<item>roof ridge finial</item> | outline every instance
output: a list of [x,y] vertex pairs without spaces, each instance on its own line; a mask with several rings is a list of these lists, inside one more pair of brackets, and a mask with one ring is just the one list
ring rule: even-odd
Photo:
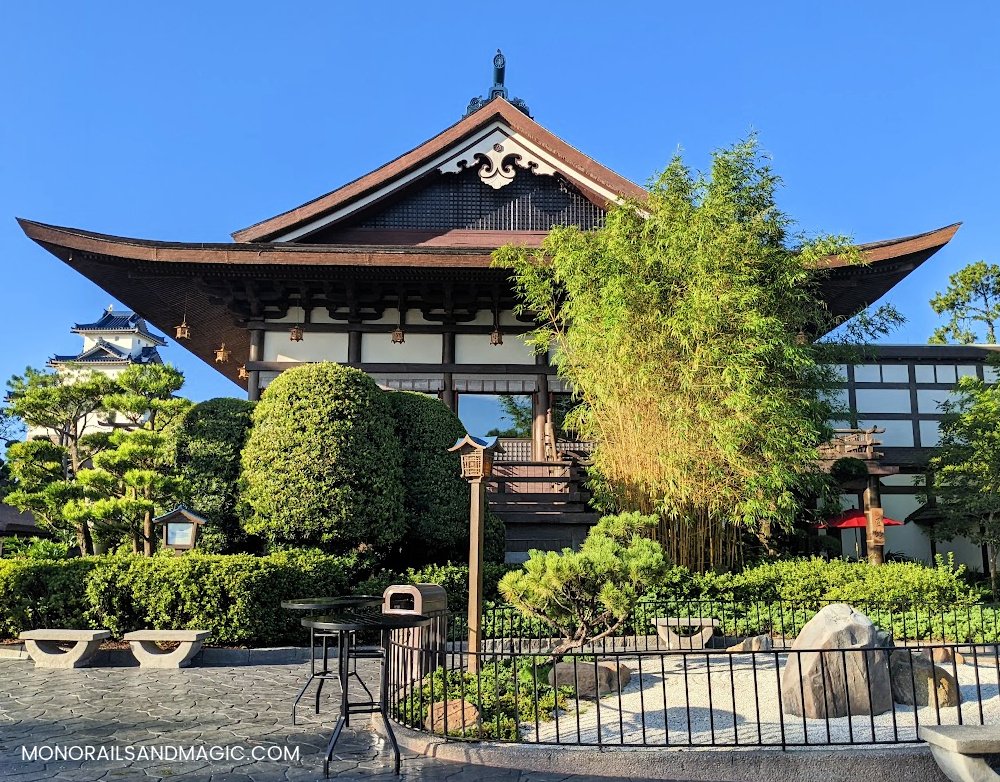
[[472,98],[467,108],[465,116],[473,114],[495,98],[501,98],[508,100],[511,104],[530,117],[530,111],[526,103],[519,98],[509,98],[507,89],[505,85],[505,75],[506,59],[499,47],[493,59],[493,85],[490,90],[488,97],[484,98],[479,96]]

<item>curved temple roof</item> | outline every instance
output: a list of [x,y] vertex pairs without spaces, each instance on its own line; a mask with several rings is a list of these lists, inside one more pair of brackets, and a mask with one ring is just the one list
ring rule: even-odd
[[[220,366],[214,363],[215,350],[223,340],[236,356],[246,355],[249,343],[247,332],[237,324],[235,316],[194,284],[196,279],[221,278],[236,280],[270,279],[299,281],[361,279],[468,279],[506,285],[506,271],[491,267],[493,247],[433,247],[322,245],[287,243],[178,243],[121,237],[18,219],[26,235],[160,329],[169,332],[179,321],[185,303],[193,334],[184,346],[239,384],[236,365]],[[828,260],[829,275],[822,283],[823,296],[834,316],[847,317],[875,302],[907,275],[949,242],[961,224],[957,223],[920,234],[860,245],[866,263],[854,266],[835,256]]]

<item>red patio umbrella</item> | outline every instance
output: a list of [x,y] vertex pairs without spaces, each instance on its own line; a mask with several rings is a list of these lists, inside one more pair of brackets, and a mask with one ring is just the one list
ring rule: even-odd
[[[825,521],[818,522],[816,526],[821,528],[836,529],[865,528],[868,525],[864,511],[857,509],[851,509]],[[885,516],[883,522],[885,526],[900,526],[905,523]]]

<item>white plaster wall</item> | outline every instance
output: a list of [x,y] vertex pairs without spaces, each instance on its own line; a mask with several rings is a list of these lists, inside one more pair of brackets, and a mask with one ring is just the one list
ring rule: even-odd
[[[441,325],[439,321],[434,321],[425,319],[420,309],[406,309],[406,325]],[[364,321],[367,323],[397,325],[399,322],[399,309],[394,307],[385,309],[381,318],[372,320]]]
[[440,334],[419,334],[405,333],[405,341],[401,344],[392,344],[390,334],[373,334],[367,333],[362,335],[361,350],[362,363],[417,363],[440,364],[442,359],[443,339]]
[[[929,539],[921,526],[911,522],[900,527],[894,526],[886,526],[886,551],[897,552],[924,562],[930,562],[931,556]],[[921,504],[915,495],[899,495],[882,493],[881,497],[882,505],[886,516],[903,522],[907,516],[919,508]]]
[[264,332],[263,361],[325,361],[346,362],[348,354],[348,335],[344,333],[306,332],[304,338],[300,343],[291,341],[287,332],[283,331],[271,332]]
[[535,364],[535,357],[531,350],[518,335],[505,335],[502,345],[492,346],[488,334],[476,335],[458,334],[456,338],[455,353],[456,363],[463,364]]
[[937,541],[937,553],[946,557],[949,552],[954,553],[955,564],[963,564],[972,571],[982,572],[983,566],[982,548],[963,537],[957,537],[951,541]]

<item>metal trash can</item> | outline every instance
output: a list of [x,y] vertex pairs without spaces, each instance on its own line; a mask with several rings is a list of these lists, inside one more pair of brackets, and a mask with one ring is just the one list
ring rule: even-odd
[[408,658],[398,661],[413,679],[421,679],[437,667],[444,665],[446,651],[448,608],[447,595],[443,587],[435,584],[418,584],[414,585],[391,585],[383,593],[382,612],[388,614],[418,614],[431,618],[433,623],[429,627],[395,631],[399,634],[395,640],[399,644],[414,651],[405,652]]

